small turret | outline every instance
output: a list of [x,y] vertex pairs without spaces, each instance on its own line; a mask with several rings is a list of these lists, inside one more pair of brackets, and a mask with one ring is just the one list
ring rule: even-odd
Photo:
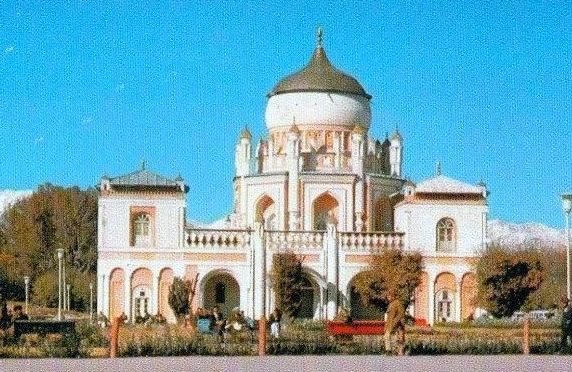
[[352,132],[352,155],[351,153],[352,161],[352,172],[361,175],[363,172],[363,167],[365,151],[366,130],[364,127],[356,125]]
[[390,173],[392,176],[401,177],[402,165],[402,159],[403,141],[402,137],[397,129],[396,130],[390,140]]
[[236,146],[235,155],[235,160],[236,176],[246,176],[250,174],[251,147],[251,142],[252,136],[250,132],[246,126],[240,133],[239,140]]

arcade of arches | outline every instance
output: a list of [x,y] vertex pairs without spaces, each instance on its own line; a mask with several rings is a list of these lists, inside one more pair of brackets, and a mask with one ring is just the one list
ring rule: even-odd
[[[132,319],[159,312],[169,320],[175,321],[174,314],[168,303],[169,286],[173,283],[174,274],[172,268],[165,268],[160,271],[155,283],[150,269],[138,268],[131,274],[127,282],[124,269],[116,268],[109,275],[109,313],[112,318],[119,316],[124,312]],[[449,272],[439,273],[431,284],[427,271],[421,274],[421,282],[415,291],[412,310],[412,315],[419,319],[428,319],[432,315],[436,321],[453,321],[459,318],[463,320],[474,314],[475,308],[476,278],[474,273],[466,273],[459,278]],[[242,308],[246,305],[241,303],[241,293],[239,283],[231,274],[224,271],[216,271],[206,275],[198,288],[201,301],[193,305],[207,308],[218,307],[227,315],[236,307]],[[321,288],[310,274],[306,273],[301,297],[303,303],[298,318],[318,318],[324,297]],[[353,278],[348,287],[348,302],[353,320],[382,319],[383,313],[374,306],[366,306],[361,300],[353,285]],[[433,303],[434,311],[430,316],[427,310]],[[431,286],[433,290],[433,299],[429,295]],[[156,292],[154,286],[158,287]],[[155,292],[157,297],[153,297]]]

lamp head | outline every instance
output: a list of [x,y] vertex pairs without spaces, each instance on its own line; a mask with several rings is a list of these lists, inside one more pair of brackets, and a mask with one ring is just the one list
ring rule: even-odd
[[572,210],[572,193],[566,193],[561,195],[562,199],[562,203],[563,209],[566,214],[569,214]]
[[58,259],[62,259],[64,254],[64,249],[62,248],[58,248],[57,251]]
[[30,277],[28,276],[24,276],[24,280],[26,287],[29,283]]

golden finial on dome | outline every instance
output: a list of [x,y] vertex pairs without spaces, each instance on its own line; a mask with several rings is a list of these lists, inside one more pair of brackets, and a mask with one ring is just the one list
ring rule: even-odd
[[322,47],[323,43],[323,31],[321,26],[318,26],[316,36],[317,34],[317,45],[320,49]]

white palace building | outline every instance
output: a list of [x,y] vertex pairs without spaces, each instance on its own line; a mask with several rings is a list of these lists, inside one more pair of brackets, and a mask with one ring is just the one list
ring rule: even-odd
[[415,184],[403,178],[403,137],[397,132],[381,141],[368,135],[371,122],[370,96],[355,78],[335,68],[328,60],[319,33],[317,46],[308,64],[299,71],[280,80],[268,95],[265,118],[268,135],[253,144],[250,132],[245,128],[239,135],[235,151],[234,204],[224,228],[197,228],[185,222],[187,189],[181,178],[169,179],[144,168],[119,177],[103,177],[100,182],[98,229],[98,311],[112,318],[124,312],[131,321],[138,315],[162,313],[170,322],[176,321],[168,303],[168,291],[174,277],[193,279],[199,274],[194,308],[219,306],[226,315],[238,305],[248,316],[259,318],[263,310],[272,311],[274,299],[267,276],[271,269],[274,254],[290,250],[303,257],[306,279],[301,317],[331,320],[341,306],[350,308],[354,318],[376,317],[375,311],[364,307],[352,287],[352,281],[366,269],[371,255],[387,247],[420,251],[423,256],[424,271],[409,312],[414,316],[429,321],[460,321],[474,313],[475,277],[473,266],[478,251],[486,242],[487,192],[484,184],[472,185],[446,177],[438,170],[433,178]]

